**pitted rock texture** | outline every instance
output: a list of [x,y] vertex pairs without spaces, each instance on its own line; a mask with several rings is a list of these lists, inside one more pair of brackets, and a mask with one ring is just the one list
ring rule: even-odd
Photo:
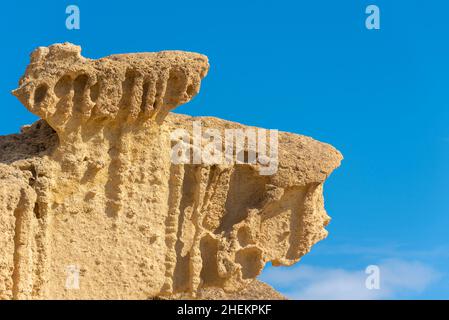
[[[39,48],[31,56],[31,62],[14,93],[29,110],[42,118],[31,126],[24,127],[21,133],[0,137],[0,293],[0,299],[135,299],[200,297],[207,298],[234,298],[252,288],[264,288],[256,279],[268,261],[275,265],[292,265],[328,234],[325,227],[329,221],[323,202],[323,182],[341,162],[341,154],[331,146],[300,135],[279,132],[277,172],[271,175],[261,175],[256,164],[175,164],[170,154],[174,143],[170,134],[179,128],[192,132],[193,122],[200,122],[204,128],[224,129],[247,129],[244,125],[209,117],[194,118],[168,112],[177,106],[190,100],[199,90],[201,79],[206,76],[209,67],[207,57],[198,54],[177,51],[169,52],[116,55],[97,60],[82,58],[79,47],[69,44],[58,44],[45,48]],[[79,290],[67,286],[68,268],[79,268]],[[268,298],[260,293],[241,298]],[[267,150],[272,142],[265,141]],[[271,298],[282,298],[274,293]]]
[[207,57],[195,53],[176,51],[166,51],[155,53],[122,54],[114,55],[97,60],[92,60],[81,57],[81,47],[67,43],[37,48],[31,55],[31,61],[24,75],[19,82],[19,88],[12,92],[29,110],[44,119],[61,135],[68,135],[86,127],[110,126],[115,122],[133,122],[154,119],[160,124],[171,109],[188,101],[199,92],[201,79],[205,77],[209,67]]

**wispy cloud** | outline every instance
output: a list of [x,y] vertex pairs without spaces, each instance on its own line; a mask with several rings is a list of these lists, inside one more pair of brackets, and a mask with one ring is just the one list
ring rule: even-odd
[[432,267],[421,262],[396,259],[389,259],[378,264],[380,271],[380,289],[375,289],[369,290],[365,285],[367,275],[364,270],[352,270],[315,267],[307,265],[302,265],[292,268],[276,268],[272,267],[266,270],[260,279],[270,284],[292,299],[390,299],[401,298],[405,294],[417,294],[424,291],[441,277],[441,273]]

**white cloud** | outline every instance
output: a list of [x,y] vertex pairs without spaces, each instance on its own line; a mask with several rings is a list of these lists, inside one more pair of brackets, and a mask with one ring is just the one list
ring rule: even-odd
[[277,268],[271,267],[264,271],[260,279],[272,285],[291,299],[361,299],[365,300],[374,299],[390,299],[401,298],[405,294],[409,295],[422,292],[441,277],[441,274],[433,268],[420,262],[395,259],[389,259],[378,264],[380,271],[380,290],[370,290],[366,288],[365,283],[367,276],[364,270],[353,270],[337,269],[314,267],[307,265],[299,265],[293,268]]

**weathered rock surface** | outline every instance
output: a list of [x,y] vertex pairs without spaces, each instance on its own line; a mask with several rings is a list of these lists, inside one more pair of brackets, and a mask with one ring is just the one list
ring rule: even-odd
[[[0,137],[0,299],[147,299],[157,297],[179,298],[196,296],[200,298],[267,298],[263,291],[270,292],[263,284],[254,281],[268,261],[276,265],[290,265],[298,261],[318,241],[326,237],[325,225],[330,221],[323,204],[323,183],[343,158],[333,147],[304,136],[279,132],[275,173],[262,176],[259,163],[239,164],[173,163],[172,147],[178,142],[171,134],[180,128],[192,134],[193,123],[201,123],[204,130],[249,129],[243,125],[209,117],[197,118],[169,113],[175,107],[190,100],[199,91],[201,79],[205,77],[209,67],[207,58],[199,54],[176,51],[169,52],[115,55],[97,60],[87,59],[81,56],[79,47],[69,44],[59,44],[39,49],[31,54],[31,62],[14,93],[27,108],[43,119],[22,129],[21,133]],[[79,290],[67,287],[68,268],[79,268]],[[187,140],[186,145],[196,148],[206,146],[210,137],[202,136],[199,144]],[[273,141],[263,140],[262,145],[269,151]],[[244,147],[245,158],[254,151],[248,146]],[[283,298],[273,293],[272,298]]]

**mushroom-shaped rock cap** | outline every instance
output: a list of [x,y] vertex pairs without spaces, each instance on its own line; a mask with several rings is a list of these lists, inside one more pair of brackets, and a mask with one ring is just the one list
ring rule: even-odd
[[153,53],[120,54],[94,60],[81,57],[81,47],[68,43],[37,48],[31,55],[31,61],[19,83],[19,88],[12,92],[30,111],[44,119],[58,132],[71,131],[86,123],[105,124],[117,121],[152,121],[161,124],[169,111],[180,105],[189,101],[199,92],[201,80],[206,76],[209,66],[207,57],[201,54],[179,51],[165,51]]

